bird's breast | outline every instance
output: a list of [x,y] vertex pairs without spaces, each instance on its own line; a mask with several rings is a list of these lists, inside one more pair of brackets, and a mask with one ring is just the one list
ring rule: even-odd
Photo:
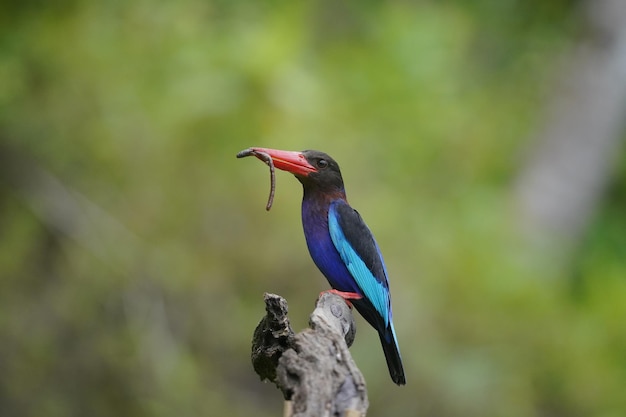
[[331,238],[328,223],[328,208],[320,207],[315,204],[307,203],[305,198],[302,207],[302,220],[306,242],[311,257],[318,268],[327,279],[330,284],[333,288],[341,291],[361,293],[361,291],[341,258]]

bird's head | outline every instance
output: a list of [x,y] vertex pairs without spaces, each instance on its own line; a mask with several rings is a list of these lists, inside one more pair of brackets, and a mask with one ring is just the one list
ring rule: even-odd
[[300,152],[279,150],[264,148],[250,148],[252,151],[265,153],[271,157],[276,168],[292,173],[303,185],[305,189],[310,191],[317,190],[329,192],[335,191],[339,191],[343,192],[344,188],[343,181],[339,167],[336,161],[324,152],[313,150],[307,150]]

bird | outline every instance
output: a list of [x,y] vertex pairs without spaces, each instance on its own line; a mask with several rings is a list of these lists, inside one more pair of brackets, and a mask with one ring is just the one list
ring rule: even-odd
[[303,195],[301,211],[305,239],[312,260],[328,281],[333,291],[351,303],[369,324],[378,332],[391,378],[396,385],[406,385],[406,380],[397,338],[392,319],[392,309],[387,270],[379,247],[370,230],[358,212],[349,205],[341,172],[338,163],[326,153],[314,150],[305,150],[300,152],[255,147],[248,149],[259,158],[266,161],[267,155],[271,157],[274,167],[292,173],[303,186]]

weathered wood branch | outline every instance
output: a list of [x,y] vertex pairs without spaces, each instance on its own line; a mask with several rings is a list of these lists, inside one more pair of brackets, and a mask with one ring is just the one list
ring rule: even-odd
[[265,294],[266,314],[255,330],[252,342],[252,360],[255,371],[262,379],[271,381],[281,390],[286,401],[285,408],[285,415],[297,417],[326,417],[365,416],[368,404],[365,380],[351,357],[348,348],[354,340],[356,332],[355,322],[350,309],[344,300],[335,294],[323,293],[319,299],[309,321],[310,327],[295,335],[289,323],[287,302],[280,296],[272,294]]

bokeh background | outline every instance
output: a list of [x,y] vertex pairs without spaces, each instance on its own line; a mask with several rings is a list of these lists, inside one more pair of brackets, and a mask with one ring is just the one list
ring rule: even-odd
[[308,256],[300,225],[301,186],[289,173],[277,172],[276,200],[269,214],[264,209],[269,188],[268,168],[255,159],[236,160],[235,153],[250,146],[325,150],[341,163],[350,202],[366,219],[384,253],[390,275],[395,321],[407,374],[405,388],[391,383],[376,333],[361,319],[353,354],[367,380],[372,416],[622,416],[626,407],[626,158],[623,151],[625,109],[624,2],[608,0],[448,1],[159,1],[25,0],[0,4],[0,416],[277,416],[283,411],[280,392],[254,375],[249,358],[252,332],[264,313],[263,292],[274,292],[288,298],[294,329],[304,329],[318,293],[328,286]]

